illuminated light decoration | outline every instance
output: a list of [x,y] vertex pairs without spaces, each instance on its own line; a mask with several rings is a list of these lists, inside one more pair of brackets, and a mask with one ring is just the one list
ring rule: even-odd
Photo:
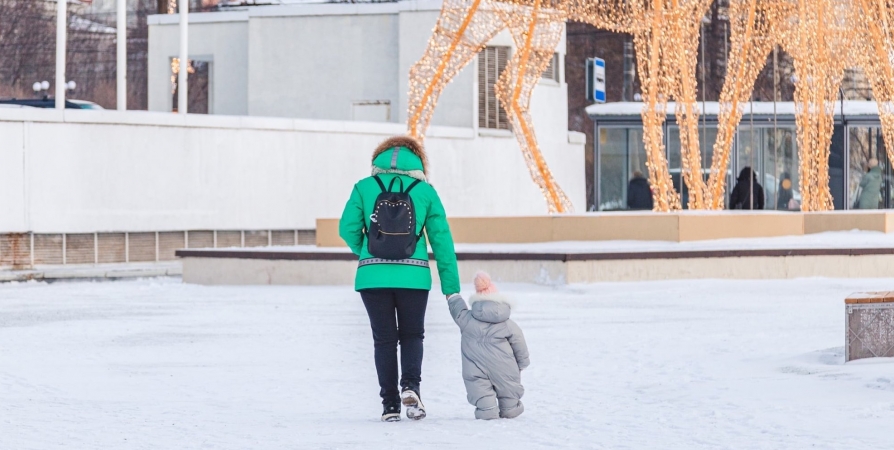
[[572,5],[570,15],[572,19],[592,24],[597,27],[633,35],[644,105],[642,114],[644,143],[655,211],[665,212],[678,210],[682,207],[680,197],[675,189],[669,172],[662,126],[666,120],[668,101],[675,100],[677,106],[675,114],[680,130],[681,146],[681,174],[690,191],[689,209],[705,209],[710,201],[708,186],[702,175],[702,162],[698,136],[698,116],[696,78],[696,70],[701,21],[711,4],[711,0],[603,0],[599,1],[581,1]]
[[894,28],[894,4],[889,0],[855,0],[849,18],[851,22],[850,27],[855,33],[853,39],[854,51],[859,65],[863,70],[870,82],[877,103],[889,160],[894,162],[894,59]]
[[764,66],[767,58],[773,50],[785,37],[789,31],[785,28],[787,21],[796,12],[791,2],[784,0],[730,0],[728,12],[730,25],[730,53],[728,59],[728,69],[720,97],[718,120],[718,133],[713,149],[713,161],[708,183],[710,200],[707,209],[720,210],[724,208],[726,175],[729,167],[731,151],[736,131],[743,115],[745,104],[750,101],[757,78]]
[[499,8],[498,12],[508,26],[517,49],[495,87],[497,99],[506,107],[509,119],[533,180],[545,196],[550,213],[573,212],[573,206],[552,175],[538,145],[529,111],[531,95],[551,60],[556,47],[561,39],[566,18],[565,12],[555,8],[544,8],[541,0],[535,0],[532,6],[519,6],[515,8]]
[[726,177],[735,133],[769,54],[779,45],[793,57],[795,65],[795,95],[797,135],[799,149],[802,211],[819,211],[833,209],[828,170],[835,104],[844,70],[856,53],[857,63],[866,72],[879,103],[879,112],[890,157],[894,161],[894,5],[890,0],[730,0],[729,10],[731,46],[728,69],[720,99],[718,132],[708,182],[704,182],[699,142],[696,73],[700,24],[712,0],[446,0],[424,56],[410,71],[408,126],[410,136],[423,138],[443,89],[500,30],[509,29],[518,49],[498,81],[497,96],[506,110],[534,180],[542,190],[551,212],[569,212],[572,206],[552,177],[538,146],[528,110],[530,96],[561,35],[565,19],[584,22],[603,29],[633,34],[643,99],[643,138],[656,212],[681,210],[680,197],[674,188],[668,167],[663,133],[668,101],[676,100],[675,113],[680,130],[682,176],[690,191],[689,209],[724,209]]
[[822,211],[835,209],[829,185],[829,160],[831,140],[834,129],[834,113],[839,94],[839,89],[851,48],[852,31],[847,28],[851,0],[798,0],[797,21],[789,38],[784,40],[783,47],[793,57],[796,77],[795,96],[797,135],[800,157],[800,168],[802,204],[802,211]]
[[408,134],[422,140],[443,89],[486,45],[498,32],[509,29],[517,48],[497,84],[496,93],[508,116],[533,180],[541,190],[551,213],[573,212],[573,205],[554,178],[538,145],[529,111],[530,97],[561,38],[568,15],[561,4],[550,0],[533,0],[516,2],[481,0],[445,0],[438,20],[423,57],[410,69],[408,104]]

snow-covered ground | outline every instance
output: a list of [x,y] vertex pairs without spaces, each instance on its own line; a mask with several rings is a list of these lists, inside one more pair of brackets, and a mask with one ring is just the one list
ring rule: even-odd
[[0,285],[0,449],[432,449],[455,448],[508,449],[548,448],[719,449],[889,449],[894,447],[894,361],[882,360],[843,364],[844,296],[858,290],[894,290],[894,280],[699,281],[607,284],[553,288],[530,285],[501,285],[518,303],[514,316],[525,331],[532,355],[532,367],[524,373],[526,413],[516,420],[474,421],[460,377],[459,335],[441,295],[432,295],[429,305],[422,393],[430,415],[422,422],[381,423],[369,322],[357,295],[344,287],[207,287],[184,285],[174,278],[136,281]]
[[[878,232],[853,230],[851,231],[818,233],[799,236],[787,236],[767,238],[743,238],[680,242],[662,241],[627,241],[619,240],[597,241],[560,241],[536,243],[515,243],[455,244],[456,252],[493,253],[605,253],[628,252],[673,252],[725,250],[812,249],[894,248],[894,233],[890,234]],[[202,251],[289,252],[307,252],[350,253],[348,247],[319,247],[311,245],[299,246],[275,246],[269,247],[196,249]]]

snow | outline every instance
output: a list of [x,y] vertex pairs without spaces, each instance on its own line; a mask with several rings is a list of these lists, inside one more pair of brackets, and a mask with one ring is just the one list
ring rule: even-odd
[[[768,238],[740,238],[683,242],[661,241],[562,241],[535,243],[479,244],[455,244],[455,251],[462,253],[595,253],[638,252],[700,251],[713,250],[820,249],[881,248],[894,248],[894,234],[855,230],[851,231],[819,233],[799,236],[788,236]],[[198,249],[202,251],[251,252],[342,253],[351,253],[347,247],[319,247],[310,245],[269,247]]]
[[[637,116],[642,113],[645,103],[641,102],[609,102],[611,103],[594,104],[586,107],[587,114],[595,119],[599,117],[618,116]],[[846,116],[878,116],[878,110],[876,101],[859,101],[849,100],[844,102],[844,111]],[[739,104],[739,109],[746,115],[752,112],[756,115],[774,115],[774,102],[743,102]],[[716,102],[697,102],[697,108],[700,114],[706,112],[710,116],[717,116],[720,111],[720,104]],[[776,114],[786,116],[794,116],[797,106],[794,102],[776,102],[775,107]],[[676,102],[667,102],[667,115],[674,115]],[[841,109],[841,102],[835,102],[835,115],[840,115]]]
[[422,422],[381,423],[369,323],[357,294],[341,287],[206,287],[182,284],[176,278],[112,282],[13,283],[0,285],[0,449],[96,448],[331,449],[566,448],[756,449],[760,448],[891,449],[890,425],[894,417],[894,360],[877,360],[843,364],[844,298],[854,291],[892,290],[894,280],[696,281],[575,285],[558,288],[530,285],[499,285],[518,305],[513,317],[525,331],[533,363],[524,373],[526,413],[516,420],[474,421],[460,377],[459,332],[449,317],[443,296],[433,294],[429,301],[422,392],[430,416]]

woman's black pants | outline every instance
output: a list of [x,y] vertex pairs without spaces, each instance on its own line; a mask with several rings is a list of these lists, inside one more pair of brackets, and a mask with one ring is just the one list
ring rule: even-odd
[[[423,356],[424,320],[429,291],[416,289],[387,288],[361,290],[360,294],[369,316],[373,336],[375,352],[375,362],[380,388],[380,395],[385,403],[399,401],[400,392],[399,387],[410,387],[418,391],[421,378],[421,368]],[[402,372],[398,386],[398,369],[397,346],[399,342],[401,348],[400,363]]]

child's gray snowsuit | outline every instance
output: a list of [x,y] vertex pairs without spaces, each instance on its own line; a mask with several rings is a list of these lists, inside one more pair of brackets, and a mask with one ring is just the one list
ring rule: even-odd
[[479,419],[513,418],[521,415],[525,408],[520,400],[524,393],[519,372],[529,366],[529,353],[522,331],[516,323],[509,319],[511,308],[506,299],[500,294],[476,295],[470,298],[471,312],[462,297],[458,295],[451,297],[448,302],[451,315],[461,330],[462,372],[469,402],[476,407],[475,417]]

